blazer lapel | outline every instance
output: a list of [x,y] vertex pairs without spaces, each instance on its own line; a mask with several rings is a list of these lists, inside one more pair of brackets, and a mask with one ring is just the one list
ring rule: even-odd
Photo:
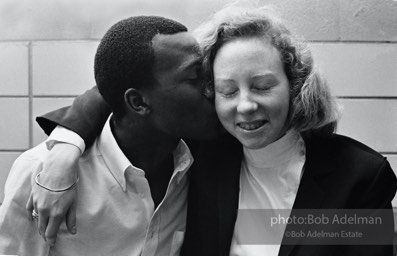
[[222,164],[218,168],[218,189],[219,225],[219,255],[229,255],[229,254],[234,227],[237,215],[239,200],[239,188],[240,172],[242,157],[242,148],[240,143],[233,138],[229,138],[222,143],[222,150],[217,152],[225,152],[221,156],[219,163]]
[[[291,214],[291,217],[293,214],[300,215],[294,210],[299,209],[321,209],[322,202],[325,196],[325,192],[316,180],[316,176],[321,176],[324,172],[328,172],[327,167],[321,160],[321,156],[322,155],[318,154],[319,150],[313,143],[312,139],[306,141],[306,159],[304,167],[303,173]],[[279,256],[284,256],[289,255],[292,251],[298,244],[300,238],[296,238],[293,242],[290,239],[288,240],[294,244],[284,244],[284,238],[280,249]],[[297,228],[292,225],[287,225],[286,231],[297,230]],[[309,227],[304,225],[299,225],[299,230],[304,230]]]

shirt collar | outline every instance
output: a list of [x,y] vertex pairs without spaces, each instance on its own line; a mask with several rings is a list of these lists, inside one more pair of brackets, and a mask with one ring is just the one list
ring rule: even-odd
[[126,182],[125,173],[128,168],[136,169],[134,170],[144,172],[138,168],[134,167],[119,147],[110,127],[110,116],[105,124],[101,133],[98,139],[97,146],[98,144],[98,150],[100,151],[105,163],[112,174],[124,191],[126,191]]
[[172,178],[176,175],[178,175],[177,181],[178,185],[179,183],[193,163],[194,160],[189,148],[185,142],[181,139],[178,145],[174,151],[173,150],[174,164],[174,172],[172,176]]
[[305,146],[304,142],[299,133],[292,129],[291,129],[282,137],[276,141],[270,144],[263,148],[257,149],[252,149],[244,148],[244,157],[248,164],[256,167],[263,168],[267,168],[277,166],[285,162],[290,161],[291,158],[297,156],[295,155],[304,156],[305,154]]
[[[105,124],[97,142],[98,149],[100,152],[108,168],[112,174],[123,190],[126,191],[126,177],[125,175],[127,170],[131,170],[131,172],[139,173],[144,174],[143,170],[132,165],[131,163],[119,147],[110,127],[110,116]],[[178,174],[177,183],[179,183],[189,169],[193,162],[193,158],[189,149],[186,143],[182,140],[180,140],[179,144],[173,152],[174,162],[174,171],[172,176],[172,180]]]

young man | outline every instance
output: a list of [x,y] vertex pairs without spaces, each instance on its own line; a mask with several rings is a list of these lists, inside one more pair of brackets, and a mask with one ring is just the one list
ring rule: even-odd
[[78,201],[76,208],[79,227],[77,235],[69,235],[65,226],[61,226],[56,243],[52,242],[51,247],[41,238],[36,226],[47,225],[42,218],[39,223],[28,220],[25,208],[32,186],[35,182],[51,190],[59,191],[59,189],[46,187],[40,174],[41,166],[48,153],[45,142],[24,153],[15,161],[6,183],[5,198],[0,210],[0,254],[41,255],[177,255],[181,246],[186,223],[188,180],[188,171],[194,161],[189,149],[181,138],[202,139],[213,137],[218,133],[219,125],[212,103],[204,96],[201,75],[201,56],[196,40],[187,33],[186,27],[179,23],[165,18],[150,16],[139,16],[120,21],[109,29],[101,41],[95,57],[95,76],[99,91],[113,112],[102,131],[91,147],[86,150],[76,167],[80,179],[77,191]]

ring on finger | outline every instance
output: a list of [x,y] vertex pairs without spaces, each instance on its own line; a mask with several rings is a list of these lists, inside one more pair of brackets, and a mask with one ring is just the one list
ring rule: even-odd
[[32,218],[34,219],[38,219],[39,218],[39,214],[34,210],[32,212]]

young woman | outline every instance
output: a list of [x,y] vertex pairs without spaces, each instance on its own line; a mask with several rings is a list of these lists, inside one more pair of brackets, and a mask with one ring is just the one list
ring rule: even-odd
[[[217,140],[209,142],[202,142],[195,155],[195,167],[191,173],[186,232],[182,254],[187,255],[392,255],[392,243],[393,225],[388,225],[384,231],[388,240],[381,245],[362,245],[343,243],[315,245],[300,240],[292,244],[284,235],[294,226],[281,223],[278,227],[281,234],[271,243],[253,238],[273,236],[261,227],[262,219],[247,220],[246,210],[263,209],[292,209],[291,216],[297,209],[383,209],[386,213],[386,218],[393,223],[391,205],[397,187],[396,178],[387,160],[375,151],[357,141],[334,133],[338,114],[338,109],[325,81],[315,68],[311,54],[306,44],[296,39],[277,17],[265,8],[248,9],[235,7],[227,7],[216,13],[210,20],[199,27],[196,34],[204,52],[204,67],[211,81],[208,89],[214,93],[215,107],[220,121],[228,133]],[[88,144],[96,136],[108,114],[107,110],[98,113],[97,106],[100,99],[95,90],[77,100],[66,114],[52,113],[40,120],[47,130],[53,129],[56,123],[78,132]],[[27,210],[47,209],[38,213],[52,219],[49,205],[56,201],[64,217],[73,199],[62,201],[62,194],[50,194],[42,189],[36,189]],[[66,153],[49,160],[49,169],[62,169],[62,176],[72,181],[76,175],[68,159],[68,165],[64,167]],[[59,178],[47,178],[47,184],[58,184]],[[88,120],[83,116],[96,117]],[[243,228],[250,224],[254,228]]]

